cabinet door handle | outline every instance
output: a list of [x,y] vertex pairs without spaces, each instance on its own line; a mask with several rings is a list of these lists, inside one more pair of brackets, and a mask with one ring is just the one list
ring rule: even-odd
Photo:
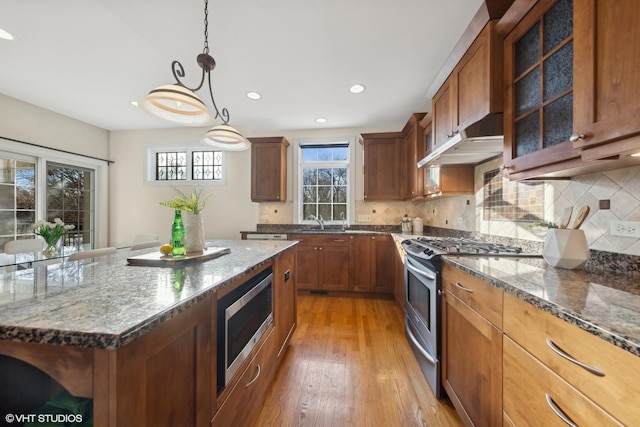
[[247,388],[253,384],[259,377],[261,373],[261,368],[259,363],[256,368],[256,373],[254,377],[245,385],[245,388]]
[[470,293],[474,293],[475,292],[471,289],[464,286],[459,282],[457,281],[455,284],[456,287],[466,292]]
[[586,139],[585,138],[585,135],[576,133],[574,133],[570,136],[569,141],[571,142],[575,142]]
[[578,425],[573,422],[555,403],[549,394],[550,393],[545,393],[546,400],[548,405],[555,414],[563,421],[568,425],[572,427],[578,427]]
[[332,241],[337,242],[344,242],[347,240],[341,239],[335,239]]
[[567,360],[581,367],[591,373],[597,376],[604,377],[605,373],[597,368],[590,366],[572,357],[555,345],[551,339],[547,337],[546,341],[547,345],[557,354]]
[[317,249],[321,251],[324,249],[321,247],[320,247]]

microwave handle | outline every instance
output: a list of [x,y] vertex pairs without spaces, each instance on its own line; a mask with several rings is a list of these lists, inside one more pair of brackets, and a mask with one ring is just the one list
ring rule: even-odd
[[436,280],[436,276],[427,274],[425,271],[418,269],[411,264],[408,258],[407,259],[406,264],[407,268],[416,274],[420,275],[430,280]]
[[405,329],[409,338],[417,349],[430,363],[435,365],[436,362],[432,355],[427,352],[417,340],[410,329],[409,320],[406,316],[405,319]]

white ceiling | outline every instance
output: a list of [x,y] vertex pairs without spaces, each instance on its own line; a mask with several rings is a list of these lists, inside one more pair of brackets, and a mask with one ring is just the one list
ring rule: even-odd
[[[476,0],[209,0],[209,48],[218,65],[212,73],[215,100],[219,107],[227,107],[231,115],[230,123],[248,136],[266,136],[285,130],[329,128],[356,128],[395,131],[400,130],[412,112],[431,110],[425,93],[482,2]],[[204,48],[204,1],[198,0],[0,0],[0,28],[15,34],[19,40],[11,42],[0,39],[0,93],[43,107],[108,130],[149,129],[175,126],[147,114],[128,102],[142,98],[152,89],[162,84],[172,83],[171,62],[178,59],[186,70],[186,86],[195,86],[201,77],[196,57]],[[352,95],[347,90],[353,83],[363,83],[367,89],[362,95]],[[246,98],[247,91],[259,91],[264,97],[259,102]],[[209,107],[212,101],[202,90],[198,93]],[[317,117],[325,117],[329,121],[322,126],[314,122]]]

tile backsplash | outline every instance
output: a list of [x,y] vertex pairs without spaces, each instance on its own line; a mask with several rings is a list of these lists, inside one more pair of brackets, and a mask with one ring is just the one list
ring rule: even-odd
[[[640,255],[640,239],[634,238],[611,236],[610,231],[611,220],[640,220],[640,167],[636,166],[607,172],[578,176],[568,180],[558,180],[544,181],[544,215],[543,220],[559,224],[566,209],[572,206],[574,215],[581,206],[586,205],[590,206],[590,215],[581,227],[585,232],[590,249],[633,255]],[[487,220],[481,213],[482,204],[484,197],[484,188],[477,188],[475,199],[478,209],[475,221],[477,231],[486,234],[543,241],[547,230],[543,228],[528,228],[526,222]],[[481,182],[483,173],[501,166],[501,160],[479,165],[476,169],[476,183]],[[600,201],[610,201],[610,209],[600,209]]]
[[[541,187],[536,189],[534,195],[543,199],[542,208],[536,207],[535,220],[542,212],[542,220],[559,224],[566,208],[574,206],[574,215],[582,205],[590,206],[590,215],[581,227],[585,232],[590,248],[596,250],[638,256],[640,252],[640,239],[636,238],[612,236],[610,232],[611,221],[622,220],[640,220],[640,166],[599,173],[584,175],[565,180],[542,181]],[[412,202],[365,202],[357,199],[355,206],[355,219],[360,215],[368,215],[371,219],[369,223],[355,220],[351,223],[361,226],[372,225],[398,225],[405,214],[411,217],[422,217],[426,226],[486,234],[498,237],[504,237],[543,242],[546,235],[546,229],[539,227],[529,228],[526,223],[506,216],[486,215],[484,173],[502,168],[502,159],[497,159],[477,166],[475,170],[475,194]],[[293,222],[293,203],[262,203],[260,207],[260,223],[289,224]],[[600,201],[610,201],[610,209],[600,209]]]

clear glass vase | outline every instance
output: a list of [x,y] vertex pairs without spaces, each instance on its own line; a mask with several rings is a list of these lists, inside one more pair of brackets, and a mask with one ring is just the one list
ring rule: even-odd
[[51,241],[47,242],[47,246],[46,247],[43,251],[43,255],[44,255],[49,258],[55,257],[59,255],[61,252],[61,246],[60,248],[61,239],[57,239],[55,242]]

